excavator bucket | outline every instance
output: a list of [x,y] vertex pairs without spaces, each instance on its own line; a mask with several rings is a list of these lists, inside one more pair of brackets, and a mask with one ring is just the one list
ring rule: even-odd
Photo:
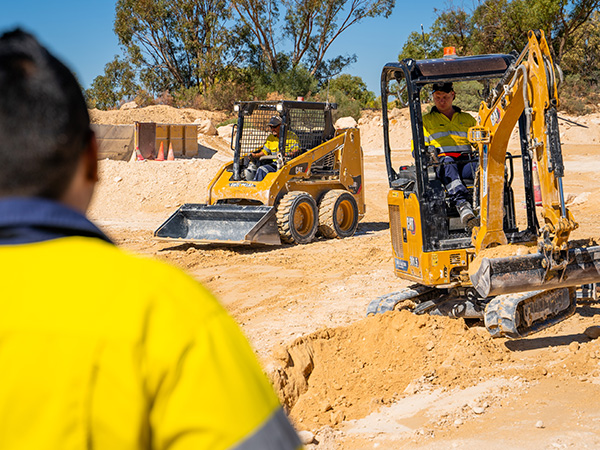
[[154,236],[160,238],[206,243],[215,243],[264,244],[277,245],[281,244],[275,215],[276,209],[271,206],[263,206],[218,204],[212,205],[200,204],[184,204],[174,213],[155,231]]
[[550,289],[570,287],[600,282],[600,246],[593,246],[585,248],[575,248],[568,250],[568,263],[564,268],[554,271],[547,271],[544,267],[548,265],[543,255],[538,253],[521,256],[513,256],[497,258],[483,258],[476,272],[470,275],[473,285],[480,295],[484,297],[543,289]]

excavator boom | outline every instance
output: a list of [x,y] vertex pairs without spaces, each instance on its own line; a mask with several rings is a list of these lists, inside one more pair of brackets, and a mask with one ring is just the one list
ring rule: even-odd
[[486,296],[560,287],[571,287],[600,281],[598,266],[600,247],[569,249],[568,241],[570,233],[578,226],[565,204],[562,181],[564,170],[557,117],[557,83],[550,52],[542,31],[530,31],[528,45],[507,72],[489,98],[480,105],[478,127],[470,132],[471,141],[479,147],[481,174],[480,207],[481,225],[473,231],[473,240],[477,255],[487,248],[508,244],[503,228],[503,210],[496,206],[502,204],[504,167],[507,144],[514,126],[521,115],[525,115],[526,123],[524,128],[527,150],[538,168],[542,199],[542,215],[544,223],[539,232],[537,245],[538,253],[530,255],[495,258],[480,258],[481,265],[470,269],[472,283],[481,296]]

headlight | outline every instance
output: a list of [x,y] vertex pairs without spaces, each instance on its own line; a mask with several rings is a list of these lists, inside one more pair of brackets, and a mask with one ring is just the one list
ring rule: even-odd
[[239,112],[240,108],[239,104],[235,104],[233,108],[234,112]]
[[282,112],[283,110],[283,106],[282,104],[278,104],[276,105],[276,109],[278,112]]

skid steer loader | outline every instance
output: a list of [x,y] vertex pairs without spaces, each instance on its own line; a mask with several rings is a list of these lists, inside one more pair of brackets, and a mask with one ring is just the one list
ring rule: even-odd
[[[528,33],[528,46],[519,54],[499,54],[420,60],[409,59],[384,65],[381,78],[385,160],[390,188],[388,198],[391,237],[396,276],[416,283],[399,292],[385,295],[372,301],[367,308],[367,315],[407,307],[415,312],[483,320],[491,336],[519,338],[557,323],[573,313],[577,299],[595,290],[595,283],[600,282],[600,246],[579,247],[569,240],[570,232],[578,226],[565,204],[562,180],[564,172],[557,115],[558,99],[556,73],[543,31]],[[478,171],[474,180],[464,180],[471,193],[478,226],[466,231],[436,172],[439,165],[434,149],[425,146],[420,93],[431,83],[480,81],[483,91],[476,126],[469,129],[468,136]],[[387,107],[390,93],[401,91],[408,102],[414,147],[414,165],[395,166],[394,152],[391,148]],[[510,135],[518,123],[520,150],[513,155],[507,152]],[[535,165],[542,196],[542,205],[537,212],[534,195]],[[522,185],[525,211],[515,208],[515,188]]]
[[[239,102],[233,107],[238,117],[232,136],[233,161],[224,165],[209,184],[207,204],[184,204],[153,233],[159,238],[205,243],[260,244],[278,245],[284,243],[307,244],[313,240],[317,232],[327,238],[343,238],[352,236],[365,212],[363,164],[359,130],[355,128],[336,131],[333,126],[332,111],[337,105],[328,103],[295,101]],[[261,156],[259,164],[276,164],[277,170],[268,174],[260,181],[254,181],[257,167],[249,155],[262,147],[270,133],[268,123],[275,116],[281,120],[278,155]],[[300,156],[291,158],[284,153],[286,137],[297,135]]]

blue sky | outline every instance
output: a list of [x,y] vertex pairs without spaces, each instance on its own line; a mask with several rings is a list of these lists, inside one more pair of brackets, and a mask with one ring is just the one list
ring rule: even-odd
[[[115,55],[122,53],[113,30],[115,11],[115,0],[60,0],[53,2],[46,0],[15,0],[4,2],[0,16],[0,32],[19,26],[32,33],[57,56],[61,59],[77,74],[84,88],[88,88],[95,77],[103,73],[105,64],[111,61]],[[367,84],[369,89],[379,95],[379,80],[381,69],[386,62],[395,61],[410,32],[419,31],[422,23],[426,31],[434,19],[434,7],[442,9],[447,5],[446,0],[426,0],[416,1],[396,0],[396,6],[390,18],[368,19],[350,28],[335,41],[330,50],[329,57],[341,54],[356,54],[359,60],[344,72],[361,77]]]

